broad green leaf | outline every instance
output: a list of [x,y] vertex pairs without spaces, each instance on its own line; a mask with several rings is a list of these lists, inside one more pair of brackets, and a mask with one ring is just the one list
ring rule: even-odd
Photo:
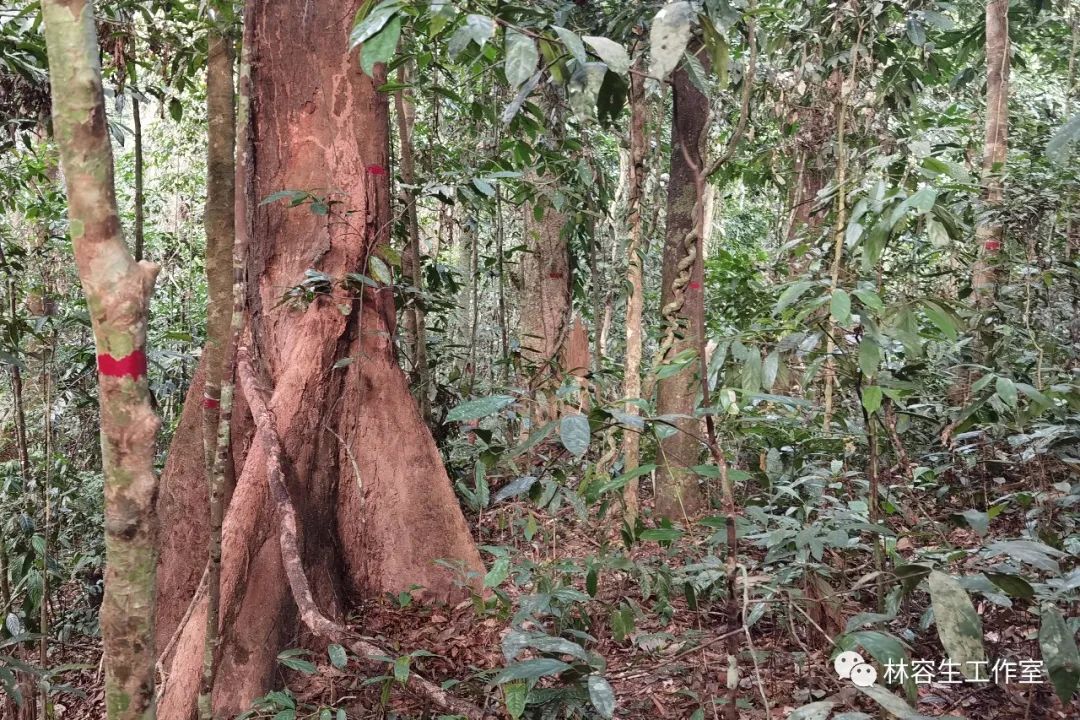
[[997,376],[995,383],[995,391],[997,395],[1004,403],[1010,407],[1016,407],[1018,398],[1016,385],[1011,379],[1001,376]]
[[499,490],[494,497],[493,501],[497,503],[512,497],[515,497],[529,491],[538,479],[534,476],[528,475],[517,478],[513,481]]
[[553,25],[552,28],[572,56],[579,64],[583,65],[588,62],[588,58],[584,46],[580,37],[575,33],[565,28]]
[[329,658],[333,666],[338,669],[343,669],[347,666],[348,660],[346,650],[339,644],[334,643],[329,645],[328,650]]
[[354,49],[382,30],[391,18],[395,16],[401,5],[397,0],[389,0],[380,3],[375,7],[371,11],[362,21],[355,25],[350,35],[349,48]]
[[617,74],[624,75],[628,73],[631,62],[629,55],[622,45],[606,37],[590,36],[583,36],[582,39],[610,69]]
[[855,686],[856,690],[871,698],[884,709],[900,720],[933,720],[927,716],[920,714],[903,700],[879,685],[875,684],[868,687]]
[[495,33],[495,24],[492,18],[477,14],[468,14],[464,23],[456,30],[448,45],[448,50],[451,56],[455,57],[467,47],[472,41],[482,48]]
[[579,119],[585,120],[595,117],[600,91],[608,70],[604,63],[596,62],[591,62],[578,65],[571,77],[567,87],[569,105]]
[[449,411],[446,418],[446,422],[458,422],[484,418],[510,405],[515,401],[515,397],[504,395],[493,395],[487,397],[461,403]]
[[393,283],[393,278],[392,273],[388,265],[379,257],[372,255],[368,261],[368,271],[372,278],[385,285],[389,285]]
[[895,665],[907,657],[907,650],[902,642],[894,636],[886,632],[871,630],[850,632],[842,638],[838,644],[839,648],[850,649],[857,646],[864,649],[883,666],[887,666],[890,662]]
[[836,702],[826,700],[808,704],[794,710],[787,716],[787,720],[828,720],[832,709],[836,706]]
[[284,651],[278,655],[278,662],[286,667],[295,670],[304,674],[314,674],[317,670],[316,666],[311,662],[290,651]]
[[928,580],[934,615],[939,637],[945,650],[952,661],[958,664],[962,673],[969,678],[978,672],[978,667],[970,664],[986,660],[983,646],[981,620],[967,593],[957,580],[946,574],[935,570],[930,573]]
[[1007,554],[1015,559],[1029,564],[1039,569],[1060,575],[1061,569],[1054,557],[1062,557],[1065,554],[1042,543],[1026,540],[1014,540],[1012,541],[1000,541],[992,543],[987,547],[991,554]]
[[845,325],[851,320],[851,302],[850,297],[847,292],[838,288],[833,291],[830,303],[830,311],[832,316],[837,323],[841,325]]
[[862,389],[862,403],[867,412],[871,414],[875,413],[880,408],[882,401],[882,388],[873,384]]
[[691,3],[686,1],[668,3],[654,17],[650,33],[650,75],[662,80],[676,68],[691,37],[691,23],[694,13]]
[[872,378],[877,372],[881,359],[881,354],[879,346],[872,338],[865,337],[860,341],[858,353],[858,362],[861,372],[868,378]]
[[512,665],[506,668],[493,679],[493,684],[500,684],[517,680],[534,680],[542,677],[559,674],[572,668],[569,664],[552,658],[536,658]]
[[484,587],[489,588],[497,587],[505,581],[509,574],[510,566],[510,560],[508,556],[503,556],[495,559],[490,570],[486,574],[484,580]]
[[1063,704],[1068,704],[1080,683],[1080,656],[1075,639],[1065,619],[1055,606],[1045,605],[1041,612],[1041,623],[1039,633],[1039,642],[1045,667],[1057,694]]
[[655,464],[646,464],[604,482],[597,486],[594,492],[598,496],[616,490],[621,490],[630,480],[650,473],[657,468]]
[[539,58],[539,53],[533,39],[511,28],[507,28],[505,35],[505,60],[504,71],[508,82],[515,91],[521,86],[535,73]]
[[954,341],[958,338],[958,330],[957,325],[951,314],[947,312],[940,306],[932,301],[924,300],[922,303],[923,309],[928,318],[945,336]]
[[773,309],[773,314],[778,314],[793,303],[815,283],[808,281],[798,281],[788,286],[780,296],[776,304]]
[[588,689],[590,701],[601,717],[608,719],[613,717],[615,706],[615,698],[613,689],[606,679],[601,676],[593,674],[588,677]]
[[565,415],[561,420],[559,429],[561,444],[572,454],[581,458],[589,448],[591,433],[588,418],[581,414]]
[[384,28],[369,39],[363,42],[360,58],[361,69],[368,77],[373,77],[376,64],[389,62],[393,58],[400,37],[402,24],[400,17],[395,16],[386,24]]
[[762,387],[766,390],[772,390],[779,370],[779,354],[777,350],[773,350],[766,357],[762,364],[761,379]]
[[986,572],[985,575],[993,584],[1010,596],[1027,600],[1031,600],[1034,596],[1034,590],[1029,582],[1023,578],[1017,575],[1005,573]]
[[1076,114],[1067,122],[1058,129],[1047,143],[1045,149],[1046,156],[1054,163],[1064,163],[1072,146],[1080,137],[1080,114]]
[[682,537],[683,531],[676,528],[653,528],[641,532],[638,537],[643,540],[661,542],[672,542],[677,540]]
[[504,701],[507,712],[513,720],[518,720],[523,715],[526,706],[527,690],[526,684],[522,682],[512,682],[502,686]]
[[974,509],[969,509],[960,514],[970,527],[981,537],[985,536],[988,530],[990,519],[988,513]]
[[393,674],[396,681],[403,684],[408,680],[410,673],[410,664],[412,659],[410,655],[403,655],[396,658],[393,665]]

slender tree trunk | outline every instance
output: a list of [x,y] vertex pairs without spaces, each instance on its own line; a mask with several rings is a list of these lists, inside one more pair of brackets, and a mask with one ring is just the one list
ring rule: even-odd
[[[206,268],[209,297],[207,316],[206,368],[204,379],[203,420],[204,463],[209,499],[209,524],[206,631],[199,705],[200,720],[213,720],[212,696],[218,660],[221,562],[221,536],[226,496],[226,470],[231,464],[228,454],[230,436],[228,427],[232,406],[232,363],[228,357],[232,323],[234,273],[232,260],[235,234],[235,166],[236,126],[232,39],[215,26],[209,32],[207,68],[207,119],[208,135],[206,207],[204,217],[206,236]],[[219,428],[223,423],[224,436],[219,444]]]
[[143,134],[142,130],[140,101],[132,91],[132,109],[134,141],[134,258],[137,262],[143,259],[145,243],[145,232],[144,161]]
[[[693,84],[683,67],[673,74],[674,90],[670,173],[667,202],[667,223],[663,261],[661,307],[665,325],[665,334],[657,361],[665,363],[687,351],[695,351],[704,319],[703,280],[700,229],[696,226],[694,209],[697,201],[695,176],[702,171],[701,144],[707,129],[709,109],[708,100]],[[701,452],[700,423],[693,416],[700,385],[696,376],[697,363],[691,362],[680,372],[657,381],[657,412],[661,415],[685,416],[671,421],[677,431],[660,442],[656,486],[656,513],[669,518],[690,518],[705,507],[706,499],[691,468],[699,463]]]
[[[280,452],[269,445],[270,432],[252,433],[249,419],[233,425],[237,485],[226,509],[222,532],[220,627],[220,662],[213,690],[215,716],[232,717],[273,686],[277,653],[287,644],[307,641],[295,636],[298,613],[279,544],[282,508],[269,493],[266,476],[272,455],[278,454],[296,515],[298,552],[312,583],[311,594],[322,614],[341,617],[345,602],[419,585],[428,599],[458,599],[484,570],[438,453],[395,357],[393,296],[389,288],[365,290],[360,299],[353,288],[335,284],[331,294],[302,307],[281,303],[283,289],[297,285],[311,266],[338,280],[353,272],[366,272],[370,253],[389,242],[388,107],[376,88],[385,80],[365,78],[347,45],[356,5],[349,0],[329,0],[311,5],[294,0],[280,3],[247,3],[244,47],[250,51],[250,138],[243,146],[251,161],[239,163],[238,207],[246,208],[248,220],[237,219],[237,246],[249,237],[245,336],[265,373],[267,405]],[[170,562],[187,566],[166,574],[187,591],[169,612],[179,629],[160,710],[164,720],[188,720],[194,712],[200,683],[207,609],[205,597],[191,603],[205,561],[201,554],[186,555],[169,539]],[[329,217],[281,203],[260,204],[261,199],[286,188],[325,192],[326,187],[339,190]],[[181,492],[191,472],[169,459],[169,503],[193,508],[198,492]],[[193,439],[177,433],[169,455],[191,457]],[[435,563],[441,558],[460,568],[460,576]],[[169,533],[188,538],[188,529],[168,527]],[[162,585],[158,597],[173,597],[173,588]]]
[[[431,417],[430,394],[430,371],[428,366],[425,316],[419,301],[415,301],[405,314],[406,330],[414,372],[413,382],[417,389],[416,393],[421,414],[427,422]],[[411,186],[415,184],[416,178],[413,139],[413,129],[415,125],[415,108],[410,90],[404,88],[395,94],[396,116],[400,146],[401,176],[404,183]],[[406,203],[407,245],[404,259],[405,271],[410,283],[419,291],[423,288],[419,227],[416,203],[419,195],[411,188],[402,193]],[[399,82],[407,83],[409,78],[405,67],[399,68]]]
[[[642,319],[644,304],[643,264],[642,255],[642,199],[645,170],[645,117],[646,109],[643,88],[643,77],[638,73],[633,73],[630,82],[630,150],[628,163],[627,222],[629,237],[627,248],[627,283],[626,342],[623,396],[628,400],[624,409],[628,415],[640,416],[640,409],[635,401],[641,397],[642,333]],[[640,465],[640,434],[635,430],[627,428],[623,437],[624,472],[631,472]],[[627,521],[632,524],[638,515],[640,507],[638,478],[632,478],[624,489],[625,512]]]
[[[52,423],[52,359],[55,352],[56,337],[54,332],[43,355],[42,384],[45,456],[42,478],[41,498],[44,515],[42,531],[43,543],[41,554],[41,571],[42,583],[39,619],[39,631],[41,635],[39,642],[39,664],[42,669],[48,668],[49,632],[50,632],[49,599],[51,590],[49,582],[49,558],[52,527],[52,510],[50,494],[52,479],[53,432]],[[48,720],[51,714],[47,689],[42,686],[40,700],[41,720]]]
[[[982,170],[984,213],[996,213],[1003,201],[1003,180],[1007,151],[1009,80],[1010,71],[1008,13],[1009,0],[988,0],[985,13],[987,70],[985,137]],[[993,303],[999,279],[998,263],[1004,240],[1004,226],[1000,218],[983,216],[977,224],[976,229],[979,257],[973,269],[972,286],[976,306],[987,310]]]
[[43,0],[42,7],[49,58],[54,130],[67,188],[70,230],[76,261],[94,331],[97,350],[105,504],[106,577],[100,621],[104,641],[107,713],[110,720],[150,720],[155,717],[154,582],[157,526],[154,502],[158,484],[153,465],[156,434],[160,424],[151,405],[146,374],[146,332],[149,300],[158,268],[155,264],[134,261],[123,239],[114,189],[112,152],[108,136],[92,5],[82,0]]

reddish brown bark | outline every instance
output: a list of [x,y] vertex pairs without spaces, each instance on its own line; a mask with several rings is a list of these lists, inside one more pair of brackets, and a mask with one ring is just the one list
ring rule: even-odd
[[[252,350],[268,373],[266,393],[283,454],[283,469],[298,521],[299,546],[318,608],[333,617],[352,594],[405,590],[415,583],[433,600],[460,597],[453,573],[435,564],[437,558],[457,562],[476,578],[483,568],[433,441],[420,416],[393,352],[393,299],[389,291],[366,291],[363,302],[340,286],[303,308],[280,303],[283,293],[315,268],[333,278],[364,271],[371,251],[389,240],[387,100],[374,90],[380,82],[363,76],[346,43],[356,8],[354,2],[336,0],[299,7],[299,3],[247,3],[245,41],[251,52],[251,203],[280,190],[336,191],[329,217],[275,202],[251,207],[248,306]],[[224,521],[221,596],[222,655],[214,695],[215,713],[228,717],[243,709],[272,684],[277,651],[295,639],[297,610],[287,583],[278,540],[280,509],[268,495],[265,475],[269,450],[262,432],[236,460],[236,487]],[[201,658],[205,603],[200,602],[181,630],[161,706],[164,720],[188,720],[194,708]],[[197,544],[195,567],[179,573],[192,593],[201,573],[204,542]],[[197,433],[177,436],[173,451],[199,457]],[[353,359],[349,366],[334,368],[343,357]]]

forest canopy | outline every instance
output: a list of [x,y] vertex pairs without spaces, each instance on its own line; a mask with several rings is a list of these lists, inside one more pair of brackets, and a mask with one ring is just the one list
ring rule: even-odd
[[414,718],[800,720],[1075,718],[1080,715],[1080,219],[1080,6],[1073,0],[321,0],[4,0],[0,23],[0,718],[160,720]]

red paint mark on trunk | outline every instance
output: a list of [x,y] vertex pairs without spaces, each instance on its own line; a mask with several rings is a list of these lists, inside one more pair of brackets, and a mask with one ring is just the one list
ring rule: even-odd
[[989,252],[997,252],[1001,250],[1002,245],[1000,241],[995,239],[991,239],[984,242],[984,249]]
[[563,278],[563,274],[559,272],[551,272],[553,273],[549,273],[549,278],[554,279],[561,279]]
[[136,350],[127,356],[119,359],[107,354],[97,354],[98,369],[101,375],[112,377],[124,377],[129,376],[136,379],[145,375],[147,370],[147,362],[145,354],[142,350]]
[[219,400],[208,396],[204,396],[203,401],[203,407],[209,409],[214,409],[219,407]]
[[371,174],[376,175],[386,175],[386,170],[383,166],[376,164],[366,165],[366,171]]
[[696,282],[692,282],[689,284],[689,288],[693,290],[697,290],[701,288],[701,283]]

